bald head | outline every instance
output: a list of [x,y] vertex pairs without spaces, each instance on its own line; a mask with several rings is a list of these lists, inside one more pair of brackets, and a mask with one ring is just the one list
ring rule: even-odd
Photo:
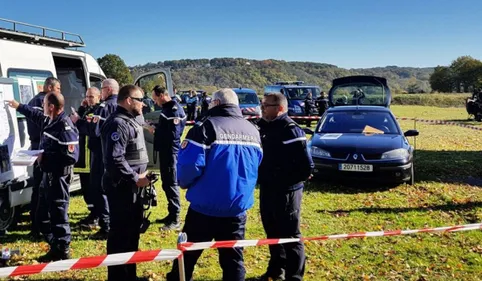
[[52,119],[56,117],[64,111],[64,105],[65,103],[63,95],[59,93],[55,92],[50,92],[45,95],[43,103],[44,115],[48,116]]
[[101,91],[102,95],[102,99],[106,100],[109,96],[113,95],[117,95],[119,91],[119,85],[117,81],[115,79],[109,78],[110,79],[105,79],[102,83]]

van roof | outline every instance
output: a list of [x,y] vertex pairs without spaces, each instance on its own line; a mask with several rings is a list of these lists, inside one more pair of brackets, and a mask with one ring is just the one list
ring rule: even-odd
[[239,93],[251,93],[256,94],[256,91],[254,89],[248,88],[243,88],[239,87],[241,88],[233,88],[233,91],[238,94]]

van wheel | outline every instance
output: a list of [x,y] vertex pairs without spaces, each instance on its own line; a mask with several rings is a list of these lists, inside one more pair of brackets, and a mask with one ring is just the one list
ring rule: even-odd
[[14,226],[16,222],[16,211],[17,211],[15,207],[10,207],[10,205],[8,201],[3,201],[0,206],[0,231],[6,230]]

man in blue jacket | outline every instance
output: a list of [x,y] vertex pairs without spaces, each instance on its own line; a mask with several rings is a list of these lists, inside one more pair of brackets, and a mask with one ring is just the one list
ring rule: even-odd
[[[260,209],[262,222],[268,238],[300,238],[300,216],[302,193],[305,181],[309,179],[314,165],[306,144],[306,137],[304,131],[287,115],[288,105],[286,97],[279,93],[266,95],[262,103],[262,113],[263,119],[258,122],[264,153],[263,160],[259,168],[258,182],[260,186]],[[303,279],[305,263],[304,247],[302,242],[269,246],[271,256],[267,271],[259,280],[280,280],[299,281]]]
[[186,101],[187,113],[187,117],[188,121],[196,120],[197,116],[197,109],[198,103],[199,101],[195,91],[193,90],[191,90],[190,95],[187,99]]
[[[178,164],[178,178],[181,188],[188,188],[186,198],[191,203],[187,213],[183,230],[187,235],[189,242],[202,242],[214,240],[243,240],[245,235],[246,211],[252,207],[254,199],[254,190],[258,175],[258,168],[262,158],[261,142],[259,132],[251,123],[244,119],[241,113],[237,96],[231,89],[223,89],[214,93],[210,109],[205,117],[192,128],[181,145]],[[219,250],[219,258],[224,281],[236,281],[245,280],[245,273],[242,248],[227,248]],[[191,280],[195,264],[203,251],[184,252],[186,280]],[[178,264],[175,260],[172,270],[167,277],[168,281],[179,280]]]

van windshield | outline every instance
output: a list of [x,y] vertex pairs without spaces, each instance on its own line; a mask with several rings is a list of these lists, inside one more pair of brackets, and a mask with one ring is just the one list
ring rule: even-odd
[[239,101],[240,104],[260,104],[259,99],[255,93],[247,93],[239,92],[237,94]]
[[284,91],[286,91],[286,95],[288,99],[295,100],[304,100],[309,92],[313,93],[312,94],[312,98],[315,99],[320,96],[320,89],[315,87],[310,88],[306,87],[301,88],[297,87],[292,87],[294,88],[284,88]]

